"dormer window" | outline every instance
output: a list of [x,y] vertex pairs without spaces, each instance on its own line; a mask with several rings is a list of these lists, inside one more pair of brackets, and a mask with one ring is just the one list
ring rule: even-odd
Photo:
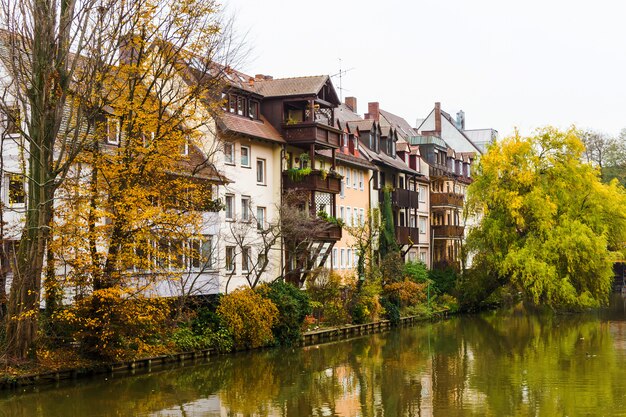
[[258,101],[250,100],[249,104],[249,108],[248,115],[251,119],[259,119],[259,105]]
[[346,133],[345,132],[342,136],[342,141],[341,145],[342,149],[347,149],[349,145],[349,135]]
[[244,97],[238,96],[237,99],[237,114],[241,116],[243,116],[245,111],[245,101]]
[[391,144],[391,151],[390,155],[395,158],[396,156],[396,142],[394,140],[390,140]]

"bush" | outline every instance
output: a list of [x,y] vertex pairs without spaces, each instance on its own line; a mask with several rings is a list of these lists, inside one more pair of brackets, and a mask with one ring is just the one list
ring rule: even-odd
[[220,352],[227,352],[233,349],[233,339],[231,334],[225,329],[220,329],[216,331],[207,328],[202,334],[196,334],[190,326],[185,326],[178,329],[172,334],[171,339],[179,350],[184,352],[195,351],[212,348]]
[[384,296],[380,298],[380,305],[385,309],[384,317],[388,320],[394,325],[397,325],[400,321],[400,313],[399,306],[392,300]]
[[433,269],[429,271],[428,275],[429,279],[433,282],[433,289],[439,294],[448,294],[452,293],[457,283],[458,275],[456,271],[453,268],[449,267],[442,270]]
[[351,295],[355,289],[353,285],[342,286],[342,277],[332,271],[326,276],[322,276],[308,286],[307,291],[312,301],[319,303],[321,306],[322,321],[330,325],[338,325],[350,322],[349,303],[352,299]]
[[66,309],[60,309],[53,315],[53,319],[63,326],[68,326],[75,340],[79,342],[83,351],[88,354],[107,360],[120,360],[155,353],[162,344],[170,325],[170,306],[167,300],[162,298],[146,298],[138,296],[129,299],[127,292],[119,288],[109,288],[95,291],[90,295],[76,302],[76,304]]
[[234,347],[238,349],[247,348],[254,348],[274,343],[272,328],[278,320],[279,312],[275,304],[269,299],[263,297],[258,293],[250,288],[237,290],[223,296],[216,311],[221,320],[223,327],[233,335]]
[[301,330],[306,316],[312,313],[312,309],[310,303],[310,298],[308,294],[292,285],[281,280],[268,285],[261,285],[257,290],[262,296],[271,300],[279,310],[278,320],[272,328],[273,335],[276,342],[281,345],[289,345],[300,340]]
[[419,283],[423,283],[428,281],[429,276],[429,272],[425,264],[419,261],[417,262],[407,262],[404,266],[404,276],[414,282]]
[[352,324],[362,324],[371,321],[376,321],[382,310],[379,300],[379,295],[381,291],[380,279],[375,279],[370,276],[355,293],[353,299],[353,304],[351,310]]
[[399,252],[391,252],[381,260],[380,271],[382,275],[383,284],[394,282],[402,281],[404,278],[404,262]]
[[407,280],[400,282],[396,282],[388,284],[383,287],[383,293],[385,297],[394,302],[399,307],[413,306],[426,300],[426,292],[428,283],[418,284],[412,281]]

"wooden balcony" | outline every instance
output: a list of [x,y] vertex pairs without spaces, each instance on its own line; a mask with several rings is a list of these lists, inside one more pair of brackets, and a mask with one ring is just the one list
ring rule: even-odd
[[[400,208],[418,208],[419,200],[419,193],[415,191],[403,189],[396,189],[391,192],[391,203],[393,207]],[[379,197],[380,201],[384,201],[384,193],[381,189]]]
[[431,207],[436,206],[449,206],[462,207],[464,199],[463,195],[454,193],[431,193],[430,197],[430,201]]
[[327,220],[320,219],[320,222],[324,222],[325,224],[317,230],[315,236],[315,240],[322,241],[337,241],[341,239],[342,235],[342,228],[335,224],[325,221]]
[[336,194],[340,193],[341,189],[341,178],[337,174],[325,173],[320,170],[313,170],[308,174],[301,178],[296,175],[290,175],[289,171],[283,171],[283,190],[302,190],[313,191]]
[[395,226],[395,233],[396,239],[400,245],[415,245],[419,243],[419,230],[418,228],[402,226]]
[[329,148],[338,148],[340,144],[340,139],[342,134],[341,130],[325,124],[317,122],[301,122],[292,124],[283,123],[281,126],[283,131],[284,138],[289,144],[298,145],[307,145],[314,144]]
[[433,239],[442,238],[462,238],[464,234],[464,226],[444,225],[440,225],[436,226],[432,226]]

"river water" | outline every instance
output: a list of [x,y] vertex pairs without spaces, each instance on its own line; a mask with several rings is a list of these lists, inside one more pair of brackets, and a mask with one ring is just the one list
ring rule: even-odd
[[19,392],[0,392],[0,416],[22,417],[127,416],[181,417],[214,416],[626,416],[626,300],[615,299],[610,309],[582,315],[540,315],[517,311],[493,312],[480,315],[459,317],[436,323],[427,323],[350,340],[301,348],[269,350],[213,357],[205,364],[130,377],[101,376],[53,388],[29,388]]

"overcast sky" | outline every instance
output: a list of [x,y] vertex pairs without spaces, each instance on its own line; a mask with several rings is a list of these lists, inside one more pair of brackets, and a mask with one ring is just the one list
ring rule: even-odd
[[[268,73],[276,78],[338,73],[340,65],[348,71],[342,78],[343,96],[357,96],[359,114],[366,113],[368,101],[378,101],[383,109],[402,116],[414,125],[416,119],[426,117],[436,101],[440,101],[444,110],[454,115],[462,108],[465,112],[467,129],[492,127],[499,131],[501,137],[511,134],[516,126],[526,134],[536,127],[548,124],[565,127],[571,124],[616,135],[626,124],[626,0],[534,0],[514,1],[492,0],[431,0],[427,1],[371,0],[224,0],[227,9],[235,15],[237,32],[247,33],[247,44],[252,49],[242,69],[249,74]],[[334,86],[339,89],[339,77],[333,77]]]

